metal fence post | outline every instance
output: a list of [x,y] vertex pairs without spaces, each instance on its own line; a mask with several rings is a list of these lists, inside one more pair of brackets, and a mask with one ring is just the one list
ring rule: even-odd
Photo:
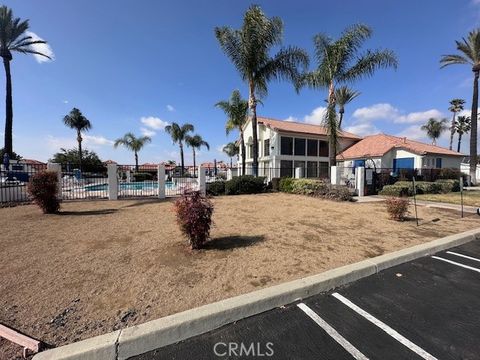
[[198,176],[199,190],[201,193],[201,194],[205,196],[206,194],[206,175],[205,168],[204,168],[201,166],[199,166],[198,169]]
[[165,199],[166,197],[166,187],[165,189],[166,183],[165,179],[166,177],[165,166],[164,164],[160,164],[159,163],[157,172],[158,186],[158,198],[161,199]]
[[59,199],[62,199],[62,173],[61,164],[55,163],[49,163],[51,162],[47,163],[47,170],[50,171],[55,172],[57,173],[58,183],[58,193],[57,195]]
[[118,198],[118,183],[117,168],[117,164],[109,164],[107,165],[108,185],[108,199],[111,200],[117,200]]

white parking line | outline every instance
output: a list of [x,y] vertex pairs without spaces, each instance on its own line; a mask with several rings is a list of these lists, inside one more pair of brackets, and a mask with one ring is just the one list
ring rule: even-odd
[[450,260],[441,257],[435,256],[431,256],[432,258],[446,262],[457,266],[465,268],[470,270],[475,271],[480,273],[480,269],[466,265]]
[[450,254],[464,258],[475,261],[480,262],[480,259],[473,257],[458,253],[451,251],[446,251],[446,253]]
[[372,323],[399,342],[417,354],[421,357],[426,360],[436,360],[438,359],[412,342],[384,323],[356,305],[346,298],[338,293],[333,293],[332,296],[339,300],[348,307]]
[[316,313],[309,307],[305,303],[300,303],[296,305],[304,312],[314,321],[329,335],[340,345],[356,359],[359,360],[369,360],[368,358],[343,337],[332,327]]

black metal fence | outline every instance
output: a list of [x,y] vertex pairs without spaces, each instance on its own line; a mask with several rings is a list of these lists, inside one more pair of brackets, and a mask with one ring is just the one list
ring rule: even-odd
[[94,199],[101,199],[108,198],[108,182],[107,167],[103,165],[97,165],[83,166],[81,172],[78,164],[65,163],[61,165],[62,181],[61,185],[62,189],[62,200],[69,200]]
[[30,197],[27,192],[27,186],[32,176],[37,173],[46,170],[46,165],[42,164],[11,163],[7,169],[4,165],[0,165],[0,204],[2,206],[14,203],[23,203],[31,201]]

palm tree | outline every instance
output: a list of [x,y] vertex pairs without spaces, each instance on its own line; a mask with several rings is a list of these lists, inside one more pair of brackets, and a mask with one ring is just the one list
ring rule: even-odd
[[450,136],[449,149],[452,150],[453,138],[455,133],[456,115],[458,113],[464,109],[465,100],[461,99],[452,99],[450,102],[450,106],[448,110],[453,113],[453,115],[450,130]]
[[29,21],[14,17],[11,9],[6,6],[0,6],[0,56],[2,57],[6,76],[6,114],[4,140],[5,142],[4,148],[11,158],[13,151],[12,137],[13,127],[13,114],[12,87],[10,63],[13,59],[12,52],[18,52],[24,54],[31,54],[43,56],[50,59],[48,55],[42,53],[32,48],[31,45],[42,44],[46,44],[46,41],[40,40],[35,40],[30,36],[26,34],[29,28]]
[[339,109],[339,115],[340,115],[338,124],[338,128],[341,129],[343,118],[343,117],[345,110],[345,105],[349,103],[354,99],[360,95],[361,93],[350,88],[346,86],[341,86],[341,87],[335,90],[335,97],[336,103]]
[[421,130],[426,131],[427,135],[431,140],[432,138],[432,145],[436,145],[436,140],[440,137],[442,133],[448,129],[447,123],[448,121],[449,120],[445,119],[438,120],[434,118],[430,118],[427,122],[426,124],[421,127]]
[[128,132],[121,138],[115,140],[114,144],[114,148],[117,148],[120,144],[129,150],[134,152],[135,160],[135,169],[137,173],[139,171],[138,158],[138,153],[146,144],[151,142],[151,138],[147,136],[137,137],[132,133]]
[[192,148],[193,156],[194,178],[196,175],[196,149],[200,150],[202,146],[206,147],[209,151],[211,149],[210,148],[209,144],[205,141],[203,139],[200,135],[193,135],[195,136],[186,135],[185,138],[185,142],[188,146]]
[[177,123],[173,123],[165,127],[165,131],[171,136],[173,143],[178,143],[180,150],[181,162],[181,166],[182,176],[184,173],[184,157],[183,144],[188,133],[194,131],[194,126],[188,123],[181,126]]
[[464,116],[459,116],[456,121],[455,126],[455,132],[458,133],[458,139],[457,152],[460,152],[461,145],[462,135],[467,133],[470,131],[471,127],[471,121],[470,117]]
[[476,176],[477,156],[477,127],[478,95],[478,81],[480,73],[480,29],[472,30],[466,39],[464,38],[460,41],[456,41],[456,47],[460,54],[443,55],[440,61],[441,65],[441,68],[451,65],[458,64],[470,65],[474,75],[473,86],[473,94],[471,112],[470,152],[470,174],[471,180],[475,185],[477,182]]
[[338,83],[350,83],[365,77],[372,76],[377,69],[382,68],[397,67],[398,63],[395,53],[390,50],[370,50],[360,53],[360,48],[367,39],[371,37],[372,31],[368,26],[357,24],[345,30],[336,41],[323,34],[317,34],[314,38],[315,55],[317,62],[317,69],[304,75],[301,84],[314,89],[328,89],[328,103],[323,124],[327,129],[329,140],[330,167],[335,165],[338,142],[339,123],[337,119],[335,89]]
[[73,108],[68,115],[63,118],[63,122],[67,127],[76,130],[77,134],[78,150],[79,168],[82,172],[82,132],[90,130],[92,126],[89,120],[83,115],[79,109]]
[[246,160],[246,151],[244,137],[244,125],[246,124],[248,113],[248,101],[242,99],[239,90],[234,90],[232,93],[229,101],[222,101],[218,102],[215,106],[223,110],[228,117],[226,125],[226,130],[227,136],[233,129],[238,129],[240,136],[241,151],[242,161],[242,174],[245,174]]
[[233,163],[232,159],[234,156],[238,156],[239,152],[239,146],[234,142],[230,142],[223,147],[222,150],[226,155],[230,157],[230,168],[233,168]]
[[230,27],[215,27],[215,35],[222,49],[234,65],[243,81],[247,83],[249,91],[249,108],[252,124],[253,146],[253,175],[258,176],[258,152],[257,115],[256,111],[257,99],[266,96],[268,92],[268,82],[275,79],[281,80],[286,79],[297,85],[300,78],[299,66],[308,67],[308,55],[304,50],[292,46],[284,48],[280,48],[276,54],[270,55],[271,50],[282,44],[283,22],[279,17],[267,18],[259,6],[253,5],[245,13],[241,29],[234,29]]

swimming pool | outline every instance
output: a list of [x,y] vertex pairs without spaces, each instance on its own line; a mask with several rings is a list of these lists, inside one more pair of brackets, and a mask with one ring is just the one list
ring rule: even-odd
[[[129,183],[120,183],[118,186],[119,190],[154,190],[158,189],[158,182],[131,182]],[[98,184],[88,185],[84,186],[85,191],[108,191],[108,184]],[[166,189],[173,189],[177,186],[172,182],[165,182]]]

